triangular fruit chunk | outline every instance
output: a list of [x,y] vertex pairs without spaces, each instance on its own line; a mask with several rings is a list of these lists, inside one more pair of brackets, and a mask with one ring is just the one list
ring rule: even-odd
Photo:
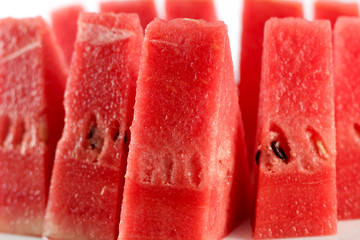
[[65,62],[53,34],[42,18],[36,18],[16,19],[8,18],[0,20],[0,231],[19,234],[41,235],[47,199],[51,173],[56,145],[61,135],[64,123],[64,115],[63,98],[66,82],[67,70]]
[[360,218],[360,173],[360,150],[359,146],[360,142],[360,107],[358,103],[360,98],[360,19],[353,17],[340,17],[335,24],[334,33],[334,74],[336,121],[336,128],[337,156],[336,160],[337,168],[337,184],[338,206],[338,219],[345,219]]
[[336,157],[333,80],[332,41],[332,32],[329,20],[321,20],[310,22],[303,19],[289,18],[281,19],[273,18],[266,22],[264,33],[264,45],[257,142],[256,167],[257,172],[256,177],[257,193],[254,232],[254,238],[273,238],[298,237],[335,234],[337,230],[335,157]]
[[124,178],[128,148],[129,134],[129,127],[132,120],[136,81],[138,72],[143,33],[138,16],[134,14],[82,13],[79,18],[79,28],[65,98],[66,122],[63,134],[57,148],[55,162],[51,184],[48,208],[46,213],[44,235],[52,239],[113,239],[117,237]]
[[119,239],[129,239],[135,236],[139,239],[220,239],[244,217],[248,208],[246,204],[247,199],[246,184],[248,169],[237,93],[226,25],[222,22],[209,23],[202,20],[178,19],[167,21],[156,19],[147,26],[137,88],[134,119],[131,129],[131,139],[120,225]]

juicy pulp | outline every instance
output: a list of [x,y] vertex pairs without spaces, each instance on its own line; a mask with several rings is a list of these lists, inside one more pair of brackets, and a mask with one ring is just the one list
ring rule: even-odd
[[61,135],[64,122],[64,109],[62,103],[66,80],[66,67],[63,57],[52,33],[42,18],[13,19],[9,18],[0,20],[0,167],[0,231],[18,234],[41,235],[48,193],[51,171],[57,142]]
[[358,99],[360,99],[360,89],[359,85],[360,81],[360,21],[358,18],[340,17],[335,24],[334,33],[334,70],[335,102],[336,118],[337,156],[336,160],[337,168],[337,184],[338,206],[338,219],[345,219],[360,218],[360,207],[359,203],[360,195],[360,178],[359,174],[360,166],[360,152],[359,148],[360,140],[359,136],[360,132],[359,121],[360,117]]
[[354,16],[358,17],[359,15],[359,8],[357,3],[355,2],[345,2],[333,1],[319,0],[314,3],[314,18],[317,19],[326,19],[330,20],[332,27],[333,27],[338,17],[343,16]]
[[254,148],[256,133],[256,127],[258,115],[258,110],[259,94],[261,74],[261,63],[263,47],[262,48],[263,40],[264,26],[266,21],[272,17],[303,17],[302,5],[300,2],[282,1],[254,0],[244,0],[243,23],[242,44],[240,70],[240,81],[239,88],[240,94],[239,99],[243,120],[245,132],[245,137],[250,167],[252,167],[255,157]]
[[79,28],[65,97],[66,123],[63,134],[57,149],[48,205],[46,213],[44,235],[52,239],[107,239],[113,239],[117,238],[121,202],[129,139],[129,127],[132,120],[136,81],[138,74],[138,70],[143,33],[137,14],[81,13],[79,19]]
[[69,67],[70,66],[71,60],[73,54],[77,31],[77,22],[79,14],[84,11],[82,5],[72,5],[66,7],[60,8],[52,12],[51,17],[52,26],[54,30],[57,40],[65,56],[66,61]]
[[280,19],[272,18],[265,24],[263,58],[257,142],[256,146],[259,153],[256,177],[257,192],[254,231],[254,238],[273,238],[298,237],[335,234],[337,230],[335,157],[336,157],[334,111],[332,44],[332,35],[330,21],[322,20],[311,22],[301,19],[290,18]]
[[178,19],[167,21],[157,19],[148,25],[145,35],[137,89],[134,119],[131,130],[131,139],[119,233],[119,239],[220,239],[242,219],[246,216],[247,206],[247,176],[248,172],[240,113],[226,26],[221,22],[208,23],[202,20]]
[[100,11],[103,12],[108,12],[119,13],[123,12],[128,13],[137,13],[139,16],[142,27],[145,31],[146,26],[153,20],[157,17],[157,13],[154,0],[130,0],[132,1],[126,0],[128,1],[109,1],[101,2],[100,5]]
[[208,21],[216,21],[217,19],[215,6],[213,0],[166,0],[165,2],[166,18],[169,20],[177,18],[202,19]]

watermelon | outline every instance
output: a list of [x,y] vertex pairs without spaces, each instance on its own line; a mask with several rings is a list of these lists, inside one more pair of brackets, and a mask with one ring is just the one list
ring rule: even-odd
[[167,21],[156,19],[148,25],[146,30],[137,88],[134,118],[131,129],[131,139],[120,224],[119,239],[220,239],[242,219],[246,216],[247,178],[248,171],[240,112],[226,25],[222,22],[208,23],[202,20],[178,19]]
[[79,27],[70,74],[65,96],[66,123],[62,137],[57,148],[48,204],[45,220],[44,236],[55,239],[104,239],[109,240],[117,237],[127,155],[130,136],[128,130],[132,120],[135,89],[143,37],[143,32],[137,15],[135,14],[81,13],[79,17]]
[[165,0],[166,18],[169,20],[176,18],[184,18],[199,19],[203,19],[207,21],[216,21],[217,19],[215,6],[213,0]]
[[338,219],[345,219],[360,218],[360,207],[359,203],[360,195],[360,178],[359,174],[360,166],[360,152],[359,148],[360,140],[359,110],[358,99],[360,99],[360,89],[359,85],[360,81],[360,19],[352,17],[342,17],[337,20],[334,30],[334,76],[336,120],[337,152],[337,182],[338,204]]
[[331,21],[331,24],[333,28],[337,18],[340,16],[359,16],[359,11],[358,4],[355,2],[343,2],[335,1],[319,0],[314,3],[314,15],[315,19],[327,19]]
[[303,15],[302,5],[300,2],[257,0],[245,0],[244,4],[243,21],[242,44],[240,70],[240,82],[239,86],[240,96],[240,107],[243,114],[243,120],[245,132],[245,137],[249,159],[250,167],[252,167],[254,156],[254,149],[258,111],[259,94],[261,74],[261,63],[264,25],[267,20],[272,17],[302,17]]
[[332,34],[329,20],[310,22],[303,19],[289,18],[281,19],[273,18],[265,23],[264,38],[264,45],[260,99],[256,160],[257,172],[256,177],[257,193],[254,232],[254,238],[272,238],[297,237],[335,234],[337,230],[336,191],[336,179],[335,162],[336,150],[335,137],[332,50]]
[[41,17],[17,19],[8,18],[0,20],[0,184],[0,232],[34,235],[41,235],[48,193],[51,172],[56,144],[61,135],[64,122],[64,109],[62,103],[66,80],[66,65],[59,47],[55,42],[55,37]]
[[115,1],[101,2],[100,5],[100,11],[103,12],[108,12],[119,13],[123,12],[128,13],[136,13],[139,15],[142,28],[145,30],[146,26],[155,18],[157,17],[157,12],[154,0],[126,0],[124,1]]
[[57,40],[60,45],[65,56],[66,61],[68,65],[70,65],[72,56],[74,49],[74,44],[76,39],[77,29],[77,20],[80,13],[84,11],[82,5],[72,5],[66,7],[60,8],[52,12],[51,16],[52,26],[54,30]]

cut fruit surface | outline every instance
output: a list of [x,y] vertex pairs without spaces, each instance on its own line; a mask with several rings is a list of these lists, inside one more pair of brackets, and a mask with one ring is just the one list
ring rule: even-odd
[[167,21],[157,19],[148,25],[145,36],[137,90],[134,118],[131,130],[131,140],[120,225],[119,239],[220,239],[242,219],[246,216],[247,206],[247,177],[248,171],[241,119],[226,26],[221,22],[208,23],[202,20],[179,19]]
[[263,47],[262,48],[265,22],[272,17],[277,17],[281,18],[286,17],[303,17],[303,11],[301,2],[283,1],[253,0],[244,0],[242,40],[240,71],[240,82],[239,86],[240,94],[240,106],[242,113],[245,132],[245,137],[249,159],[250,167],[251,168],[253,164],[253,160],[255,156],[254,148],[256,132],[256,127],[258,116],[258,110],[259,94],[261,74],[261,63]]
[[311,22],[302,19],[288,18],[282,19],[272,18],[265,24],[262,76],[260,96],[257,144],[257,151],[261,152],[256,167],[256,184],[257,190],[254,229],[254,238],[273,238],[298,237],[335,234],[337,230],[335,159],[336,155],[335,136],[333,86],[332,37],[330,22],[326,20]]
[[42,18],[15,19],[9,18],[0,20],[0,184],[0,231],[19,234],[41,235],[51,173],[56,144],[61,135],[63,126],[64,110],[62,103],[66,79],[66,69],[65,62],[58,46],[55,42],[53,34]]
[[132,120],[136,81],[137,77],[143,33],[138,16],[134,14],[82,13],[79,18],[79,27],[65,99],[66,121],[64,132],[57,149],[48,206],[46,213],[44,235],[52,239],[116,239],[118,232],[118,227],[128,148],[128,131]]
[[360,153],[359,149],[360,139],[360,119],[358,99],[360,98],[360,90],[359,86],[360,80],[360,21],[358,18],[340,17],[335,24],[334,33],[334,67],[335,99],[337,139],[337,183],[338,205],[338,219],[345,219],[360,218],[360,207],[359,203],[360,195],[360,178],[359,174],[360,166]]

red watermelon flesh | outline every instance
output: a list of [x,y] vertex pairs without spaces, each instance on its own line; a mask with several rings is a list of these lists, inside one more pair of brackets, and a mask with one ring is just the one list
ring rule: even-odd
[[250,167],[252,167],[254,156],[254,147],[255,141],[258,110],[259,95],[261,72],[261,63],[264,25],[267,20],[272,17],[303,17],[302,5],[300,2],[257,0],[245,0],[244,4],[243,21],[242,46],[241,54],[240,77],[240,82],[239,86],[240,94],[240,106],[243,116],[243,120],[245,132],[245,137],[250,164]]
[[101,2],[100,5],[100,11],[103,12],[108,12],[119,13],[123,12],[128,13],[137,13],[139,16],[142,28],[145,30],[146,26],[155,18],[158,16],[154,0],[127,0],[123,1],[117,1]]
[[213,0],[166,0],[165,2],[166,14],[166,18],[169,20],[176,18],[184,18],[199,19],[203,19],[207,21],[216,21],[217,19],[215,6]]
[[76,39],[77,29],[77,22],[79,14],[84,11],[82,5],[73,5],[61,8],[60,8],[52,12],[51,16],[52,24],[57,40],[60,45],[65,56],[66,61],[68,65],[70,65],[72,56],[74,49],[74,44]]
[[259,164],[257,178],[257,193],[254,232],[254,238],[272,238],[297,237],[335,234],[337,230],[335,158],[336,154],[335,138],[332,51],[330,22],[326,20],[311,22],[301,19],[292,18],[280,19],[272,18],[265,24],[263,62],[261,86],[257,143],[257,160]]
[[360,107],[358,103],[360,98],[360,89],[359,85],[360,81],[360,19],[347,17],[342,17],[337,20],[334,30],[334,73],[335,99],[337,139],[337,182],[338,204],[338,218],[343,219],[360,218],[360,178],[359,174],[360,166],[360,152],[359,148],[360,140],[359,113]]
[[46,213],[44,235],[52,239],[107,239],[115,239],[118,235],[118,227],[128,148],[129,135],[128,130],[132,120],[135,91],[143,34],[137,14],[109,14],[81,13],[79,19],[79,29],[65,98],[66,122],[63,135],[59,143],[56,154],[53,176],[51,184],[48,208]]
[[0,134],[0,231],[19,234],[38,235],[42,234],[42,229],[52,166],[56,144],[61,135],[64,119],[63,97],[66,81],[66,67],[58,46],[55,42],[53,34],[41,17],[15,20],[8,18],[0,20]]
[[327,19],[331,21],[331,23],[332,27],[333,27],[336,21],[339,16],[359,16],[359,11],[358,4],[355,2],[342,2],[334,1],[320,0],[315,2],[314,7],[314,15],[315,19]]
[[208,23],[202,20],[179,19],[167,21],[157,19],[148,25],[145,38],[138,82],[133,124],[131,130],[131,140],[121,217],[119,239],[220,239],[246,215],[246,184],[248,169],[240,114],[226,25],[221,22]]

